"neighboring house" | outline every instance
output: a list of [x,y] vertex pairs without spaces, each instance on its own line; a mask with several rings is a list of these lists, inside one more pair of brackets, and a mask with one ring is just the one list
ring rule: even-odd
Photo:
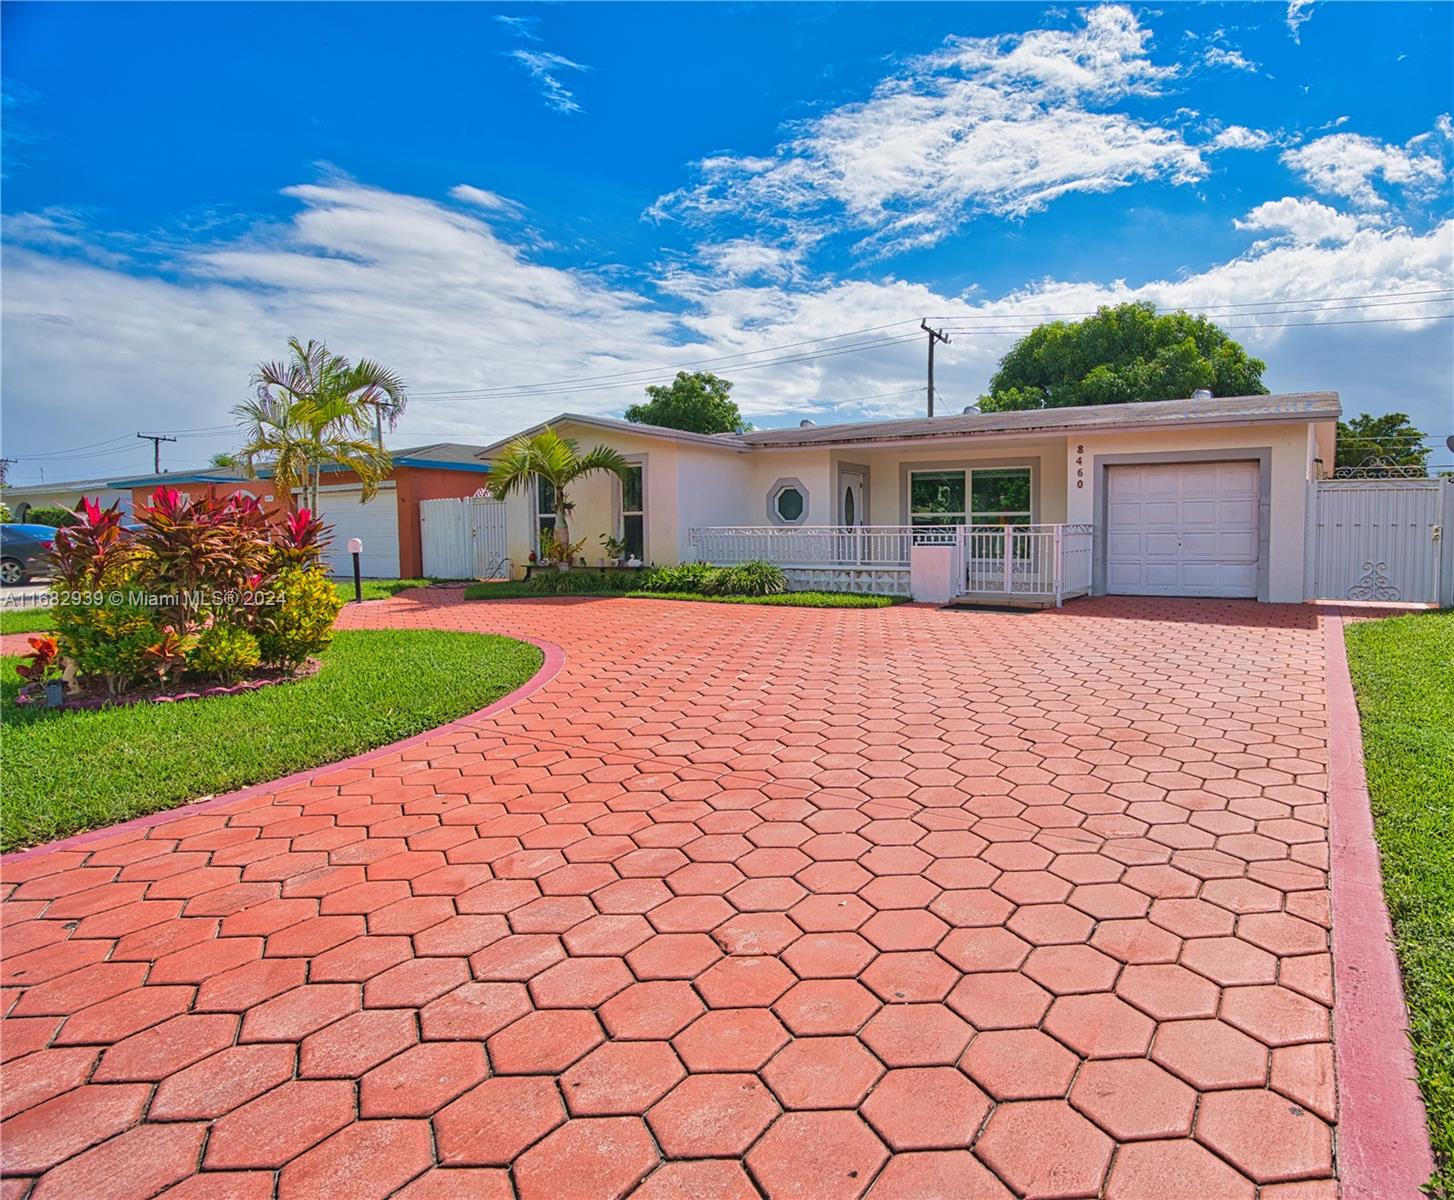
[[[567,413],[547,423],[584,447],[604,444],[623,452],[639,475],[627,488],[609,475],[587,476],[572,486],[570,528],[591,564],[602,560],[601,535],[623,536],[649,564],[767,557],[784,564],[799,584],[910,592],[911,549],[930,541],[958,542],[953,569],[972,591],[996,592],[1002,563],[1012,592],[1061,589],[1061,553],[1065,553],[1065,593],[1246,597],[1279,602],[1303,601],[1309,481],[1331,474],[1340,404],[1336,392],[1320,392],[960,415],[705,435]],[[518,571],[553,520],[548,494],[508,500],[509,555]],[[1006,526],[1019,530],[1013,534],[934,534],[946,526]],[[479,452],[488,461],[508,439]]]
[[114,485],[107,479],[92,479],[54,483],[23,485],[7,485],[0,496],[9,507],[14,521],[23,523],[30,509],[43,506],[59,506],[74,511],[82,496],[99,500],[103,507],[108,507],[113,503],[120,502],[122,510],[129,513],[131,508],[131,493]]
[[[372,499],[364,504],[358,478],[350,471],[325,467],[320,492],[320,515],[333,531],[327,561],[334,574],[348,576],[353,572],[346,542],[355,536],[362,540],[361,570],[364,576],[383,578],[422,576],[419,502],[426,500],[472,496],[482,487],[489,468],[478,457],[481,447],[454,443],[435,443],[392,451],[393,468]],[[239,491],[252,494],[268,507],[279,507],[267,478],[248,480],[236,468],[210,468],[196,471],[179,471],[115,481],[111,486],[125,489],[136,504],[144,503],[158,485],[171,486],[196,498],[209,493],[223,496]]]

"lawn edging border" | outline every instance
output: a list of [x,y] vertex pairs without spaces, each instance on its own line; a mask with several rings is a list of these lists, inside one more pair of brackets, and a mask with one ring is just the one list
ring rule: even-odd
[[1425,1108],[1418,1088],[1401,977],[1392,941],[1392,926],[1385,899],[1364,763],[1360,721],[1343,637],[1348,617],[1337,609],[1324,616],[1329,725],[1328,793],[1333,957],[1335,989],[1334,1018],[1338,1112],[1337,1163],[1343,1200],[1382,1200],[1396,1196],[1418,1197],[1434,1169]]
[[469,728],[511,707],[553,681],[565,663],[565,651],[556,643],[520,634],[500,633],[496,636],[532,645],[542,652],[543,661],[536,673],[517,688],[480,709],[430,729],[335,762],[322,764],[208,799],[179,806],[0,856],[0,866],[21,862],[48,853],[73,850],[111,838],[124,831],[153,827],[308,782],[321,774],[363,765],[432,739],[444,732]]

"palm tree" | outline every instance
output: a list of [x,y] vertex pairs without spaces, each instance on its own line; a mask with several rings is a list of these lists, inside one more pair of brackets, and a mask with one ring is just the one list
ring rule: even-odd
[[[384,420],[392,430],[406,403],[405,388],[398,376],[368,359],[354,364],[311,339],[305,346],[295,338],[289,341],[291,359],[260,364],[253,377],[256,397],[233,408],[243,430],[244,444],[236,457],[245,474],[255,478],[263,469],[272,473],[276,491],[290,503],[294,490],[304,490],[311,509],[317,510],[321,471],[330,464],[353,471],[362,484],[363,500],[370,500],[393,464],[381,441]],[[370,425],[375,426],[375,438],[369,438]]]
[[212,455],[209,461],[209,467],[222,469],[229,468],[239,468],[238,456],[230,452],[220,452]]
[[544,479],[553,489],[556,540],[563,545],[570,545],[567,517],[572,507],[567,492],[569,486],[584,475],[598,471],[609,471],[625,482],[631,466],[621,453],[611,448],[598,445],[582,456],[575,441],[561,436],[548,426],[532,436],[520,436],[506,446],[491,464],[488,487],[495,499],[503,499],[513,491],[528,491],[536,479]]

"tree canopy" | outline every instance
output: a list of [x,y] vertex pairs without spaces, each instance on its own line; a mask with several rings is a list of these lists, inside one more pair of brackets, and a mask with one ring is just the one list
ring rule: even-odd
[[1336,466],[1357,468],[1400,467],[1415,467],[1425,474],[1431,449],[1425,443],[1424,432],[1415,427],[1407,414],[1399,411],[1376,417],[1365,413],[1337,425]]
[[305,346],[296,338],[290,340],[288,359],[260,364],[253,377],[256,397],[234,407],[244,444],[234,456],[243,473],[256,479],[263,471],[270,473],[280,498],[290,502],[294,491],[304,490],[309,508],[317,512],[322,469],[330,465],[353,471],[361,483],[363,501],[370,499],[393,466],[382,444],[381,429],[385,421],[392,429],[406,402],[404,383],[387,368],[366,359],[355,364],[312,339]]
[[630,422],[655,425],[699,433],[741,433],[751,428],[730,396],[733,383],[709,372],[679,372],[670,385],[646,386],[647,402],[630,405],[624,416]]
[[1159,315],[1149,301],[1101,307],[1094,316],[1075,322],[1054,321],[1040,326],[1019,341],[1004,357],[979,405],[984,412],[1153,401],[1190,397],[1196,389],[1209,389],[1217,396],[1267,394],[1261,379],[1266,363],[1253,357],[1211,321],[1182,312]]

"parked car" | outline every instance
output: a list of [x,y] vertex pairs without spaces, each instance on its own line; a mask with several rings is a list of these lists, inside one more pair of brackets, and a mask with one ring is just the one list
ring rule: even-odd
[[24,585],[34,574],[45,573],[44,558],[52,546],[56,531],[54,526],[16,523],[0,525],[0,585]]

